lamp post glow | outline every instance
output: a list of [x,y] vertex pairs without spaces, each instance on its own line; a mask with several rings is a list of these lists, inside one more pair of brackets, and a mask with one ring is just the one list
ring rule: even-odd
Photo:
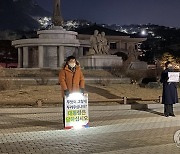
[[146,30],[142,30],[141,32],[141,36],[142,34],[143,36],[147,35],[147,34]]
[[88,94],[76,93],[72,93],[67,97],[65,97],[65,129],[69,129],[73,128],[74,129],[79,129],[84,127],[88,127],[89,120],[88,105]]

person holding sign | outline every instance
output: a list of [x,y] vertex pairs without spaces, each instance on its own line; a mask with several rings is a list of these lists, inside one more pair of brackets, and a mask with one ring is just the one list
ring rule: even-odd
[[85,83],[83,74],[81,70],[79,62],[78,62],[74,56],[70,56],[68,57],[67,57],[66,61],[59,73],[59,82],[61,87],[63,99],[63,122],[65,125],[65,117],[64,100],[64,96],[66,96],[68,97],[70,93],[75,92],[79,92],[84,94],[84,91]]
[[179,74],[177,77],[177,72],[173,72],[173,68],[171,62],[169,61],[168,60],[165,64],[165,70],[162,72],[160,82],[163,83],[162,101],[162,102],[164,105],[164,116],[167,117],[171,116],[175,116],[173,110],[173,104],[174,104],[178,102],[178,98],[176,82],[179,82]]

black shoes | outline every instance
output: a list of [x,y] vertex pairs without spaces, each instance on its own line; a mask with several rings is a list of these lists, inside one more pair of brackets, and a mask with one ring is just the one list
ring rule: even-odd
[[170,116],[175,117],[175,115],[174,114],[170,114],[168,115],[166,114],[163,116],[168,117]]

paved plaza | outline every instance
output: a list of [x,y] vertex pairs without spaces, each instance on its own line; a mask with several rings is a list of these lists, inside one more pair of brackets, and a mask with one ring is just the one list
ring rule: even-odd
[[0,154],[19,154],[23,153],[28,154],[62,154],[67,153],[71,154],[80,153],[94,153],[109,154],[113,153],[122,154],[180,154],[180,147],[177,147],[173,138],[176,131],[180,130],[180,107],[175,107],[175,111],[176,117],[167,117],[162,116],[163,106],[159,105],[161,107],[155,108],[150,108],[147,110],[137,110],[129,108],[121,108],[120,105],[108,106],[94,106],[90,105],[89,109],[90,119],[90,128],[86,128],[78,130],[63,130],[62,119],[62,107],[25,108],[0,108]]

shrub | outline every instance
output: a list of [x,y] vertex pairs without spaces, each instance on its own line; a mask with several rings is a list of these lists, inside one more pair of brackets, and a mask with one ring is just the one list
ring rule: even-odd
[[146,77],[142,79],[142,84],[148,84],[150,82],[156,82],[157,81],[156,77],[148,77],[150,78]]
[[13,79],[12,81],[13,77],[11,77],[8,79],[5,78],[6,74],[6,69],[0,68],[0,78],[1,76],[0,83],[0,90],[8,90],[13,88],[14,86],[14,82]]
[[126,76],[130,78],[131,80],[132,81],[134,82],[132,83],[137,83],[141,81],[145,76],[146,78],[146,70],[128,70],[126,74]]
[[117,77],[121,77],[125,75],[128,67],[127,66],[125,62],[123,65],[117,64],[113,64],[111,65],[111,69],[107,70],[114,76]]
[[0,88],[1,92],[3,90],[9,90],[13,88],[14,87],[14,83],[11,79],[8,79],[4,80],[0,80]]
[[48,69],[42,69],[37,73],[35,74],[36,78],[36,83],[39,85],[47,85],[49,81],[49,79],[52,75],[53,76],[54,71],[53,73]]
[[102,79],[104,78],[99,78],[101,79],[98,79],[96,83],[99,84],[103,86],[107,86],[111,83],[110,79],[106,78]]
[[127,53],[126,55],[124,52],[117,52],[112,55],[117,55],[118,57],[122,57],[122,60],[125,61],[128,59]]

